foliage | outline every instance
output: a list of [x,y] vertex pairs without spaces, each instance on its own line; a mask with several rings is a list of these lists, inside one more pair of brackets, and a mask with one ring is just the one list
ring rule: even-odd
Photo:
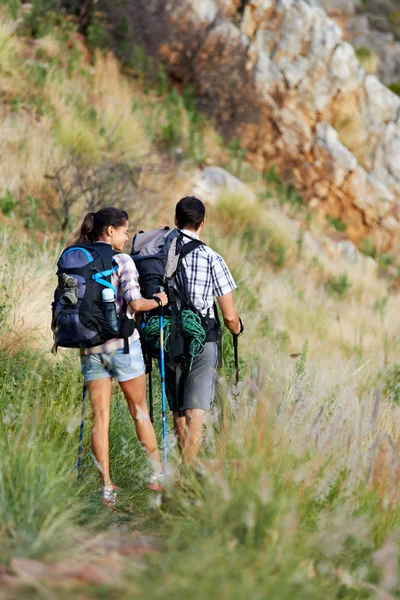
[[377,250],[373,243],[367,238],[360,242],[359,249],[360,252],[365,255],[375,259],[377,255]]
[[400,95],[400,82],[393,82],[388,85],[388,86],[391,91],[398,95]]
[[355,49],[355,53],[357,57],[357,58],[362,59],[369,58],[371,55],[371,51],[369,48],[365,47],[359,47]]
[[0,208],[3,215],[8,216],[12,215],[13,211],[17,205],[17,201],[13,194],[9,191],[11,190],[6,190],[6,191],[5,195],[1,198],[0,199]]
[[94,16],[91,20],[87,28],[86,35],[87,44],[90,50],[93,52],[97,49],[104,49],[108,47],[109,43],[109,37],[108,32],[103,22]]
[[263,194],[265,198],[277,197],[280,205],[289,205],[295,214],[299,214],[299,212],[305,209],[305,205],[303,197],[298,193],[292,183],[284,184],[281,177],[276,171],[275,166],[271,165],[267,171],[263,172],[263,179],[266,185],[266,192]]
[[127,210],[135,213],[138,218],[143,208],[141,195],[144,190],[138,191],[138,180],[140,173],[140,169],[137,165],[124,161],[111,163],[103,162],[96,168],[88,169],[80,158],[73,156],[54,172],[46,175],[57,197],[57,201],[49,208],[52,215],[63,232],[69,232],[74,224],[74,208],[79,203],[85,212],[96,211],[105,206],[122,206]]
[[326,218],[328,223],[333,227],[339,232],[343,233],[345,232],[347,228],[347,224],[344,222],[339,218],[331,216],[327,216]]
[[400,404],[400,366],[397,364],[393,365],[383,373],[383,392],[384,396],[389,398],[390,401],[398,405]]
[[329,295],[336,295],[339,299],[343,300],[347,296],[352,284],[348,277],[347,273],[343,273],[338,276],[332,276],[328,278],[325,284],[325,287]]

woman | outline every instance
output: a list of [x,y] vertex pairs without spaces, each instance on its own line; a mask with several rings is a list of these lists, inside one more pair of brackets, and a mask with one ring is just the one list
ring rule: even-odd
[[[155,433],[149,417],[146,400],[145,369],[138,332],[136,329],[129,339],[129,354],[124,353],[124,339],[118,338],[108,340],[104,344],[83,350],[81,356],[81,369],[89,394],[92,410],[92,449],[99,467],[102,484],[101,496],[104,503],[108,505],[115,505],[116,491],[110,477],[109,464],[109,435],[110,409],[113,377],[117,380],[127,401],[130,413],[134,421],[138,438],[149,457],[153,467],[153,473],[148,487],[155,490],[160,489],[162,476],[160,458]],[[129,221],[125,211],[112,207],[108,207],[87,214],[83,222],[77,243],[107,242],[113,249],[121,253],[114,256],[119,268],[112,276],[112,283],[116,289],[116,300],[117,314],[121,309],[124,298],[128,306],[127,317],[132,318],[136,311],[148,311],[158,307],[160,302],[164,307],[168,301],[165,292],[155,294],[160,300],[142,298],[138,282],[138,274],[134,263],[130,256],[122,253],[125,244],[128,240]]]

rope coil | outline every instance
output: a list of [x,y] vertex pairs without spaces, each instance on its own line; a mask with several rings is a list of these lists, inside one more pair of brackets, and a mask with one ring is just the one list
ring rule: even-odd
[[[206,333],[203,327],[199,316],[189,309],[184,309],[181,314],[182,316],[183,334],[189,341],[189,352],[191,360],[190,365],[191,370],[194,360],[203,350],[206,339]],[[145,341],[150,341],[156,338],[156,347],[160,348],[160,342],[159,337],[160,333],[159,324],[159,318],[156,316],[152,316],[147,323],[144,332]],[[165,315],[164,320],[164,348],[167,353],[170,351],[171,329],[171,317]]]

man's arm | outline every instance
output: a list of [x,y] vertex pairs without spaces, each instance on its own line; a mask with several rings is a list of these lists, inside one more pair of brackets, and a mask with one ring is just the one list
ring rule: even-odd
[[232,291],[226,294],[216,298],[221,309],[225,326],[234,334],[236,335],[240,333],[241,329],[239,318],[239,314],[235,306],[233,298]]

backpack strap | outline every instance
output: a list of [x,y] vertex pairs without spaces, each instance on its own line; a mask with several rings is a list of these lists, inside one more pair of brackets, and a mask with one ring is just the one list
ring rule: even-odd
[[[192,301],[189,294],[187,276],[182,263],[183,259],[190,253],[200,246],[206,246],[202,241],[190,238],[192,241],[183,244],[182,238],[186,235],[181,232],[179,238],[177,239],[175,252],[178,256],[175,272],[172,275],[175,279],[177,289],[172,285],[171,278],[167,278],[168,291],[170,299],[178,298],[184,306],[190,309],[200,318],[203,329],[207,332],[208,328],[207,321],[201,313],[197,310]],[[181,319],[180,314],[183,306],[178,309],[176,301],[171,305],[171,321],[170,346],[169,365],[174,366],[174,350],[184,344]],[[185,357],[182,360],[182,375],[185,371]]]
[[113,290],[114,294],[115,296],[116,294],[116,288],[109,282],[104,278],[110,276],[114,273],[114,272],[118,270],[118,265],[116,265],[112,268],[104,271],[98,272],[92,275],[92,279],[98,283]]
[[[121,310],[119,316],[119,323],[120,333],[124,341],[124,354],[129,354],[129,338],[136,328],[138,331],[140,337],[141,332],[134,319],[129,319],[127,316],[127,312],[128,304],[124,297],[123,300]],[[111,272],[115,272],[119,269],[119,265],[115,259],[115,255],[122,254],[120,251],[113,250],[112,255],[112,261],[115,266],[114,267]]]
[[182,249],[180,252],[180,260],[184,258],[191,252],[197,248],[201,246],[205,246],[205,245],[202,241],[198,240],[193,240],[184,244]]

